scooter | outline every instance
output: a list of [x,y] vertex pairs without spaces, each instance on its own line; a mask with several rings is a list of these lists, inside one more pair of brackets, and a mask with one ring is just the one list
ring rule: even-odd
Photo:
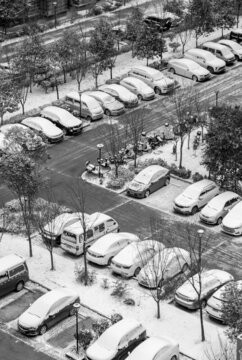
[[104,158],[106,159],[98,159],[98,163],[101,167],[106,169],[110,169],[110,162],[108,158]]
[[86,161],[85,166],[85,170],[87,173],[99,176],[99,173],[100,173],[100,176],[103,177],[103,174],[101,172],[99,172],[99,168],[95,165],[90,163],[90,161]]

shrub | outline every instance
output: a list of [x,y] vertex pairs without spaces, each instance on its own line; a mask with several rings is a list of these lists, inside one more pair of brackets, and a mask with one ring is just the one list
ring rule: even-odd
[[116,280],[113,286],[113,288],[114,288],[111,294],[111,296],[113,296],[120,299],[127,295],[128,293],[128,288],[127,290],[128,285],[121,280]]
[[121,189],[125,184],[125,183],[124,179],[117,178],[119,179],[112,179],[106,183],[108,184],[105,186],[110,189],[115,189],[113,190]]
[[109,328],[110,324],[110,322],[106,319],[100,319],[102,320],[97,321],[99,320],[94,321],[92,325],[92,328],[95,333],[97,337],[101,336],[104,331]]
[[96,16],[102,14],[103,10],[103,8],[101,6],[97,5],[95,6],[94,7],[94,8],[90,10],[89,14],[92,16]]
[[123,316],[122,315],[118,313],[115,313],[111,315],[111,323],[114,324],[123,319]]
[[[77,281],[78,281],[82,284],[86,283],[85,282],[85,268],[83,266],[76,264],[75,263],[74,273]],[[87,285],[91,285],[95,282],[96,278],[96,274],[95,270],[92,270],[87,272]]]
[[135,301],[131,298],[126,298],[123,302],[125,303],[123,304],[134,306],[135,305]]
[[102,280],[101,287],[104,289],[109,289],[109,280],[107,278],[103,278]]
[[107,12],[113,10],[113,5],[111,3],[107,2],[106,2],[104,3],[103,3],[102,7],[103,11]]
[[197,182],[203,179],[204,178],[203,175],[199,174],[201,173],[195,172],[192,176],[192,178],[193,182]]
[[177,165],[173,163],[173,164],[170,165],[170,172],[175,175],[184,179],[186,179],[190,178],[191,174],[191,170],[187,169],[184,167],[181,168],[181,169],[177,167]]
[[[93,337],[92,331],[87,329],[83,329],[78,332],[78,342],[83,349],[84,350],[86,350],[90,344],[93,339],[94,335]],[[76,334],[74,336],[76,339]]]

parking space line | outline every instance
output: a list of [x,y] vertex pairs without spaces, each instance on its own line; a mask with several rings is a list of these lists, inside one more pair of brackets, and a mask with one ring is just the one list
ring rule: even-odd
[[134,199],[127,199],[127,201],[125,201],[112,207],[107,209],[104,211],[102,212],[106,213],[114,210],[122,206],[123,205],[125,205],[132,201]]

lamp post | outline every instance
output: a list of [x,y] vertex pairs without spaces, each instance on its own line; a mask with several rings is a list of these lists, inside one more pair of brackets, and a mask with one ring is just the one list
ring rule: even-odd
[[105,146],[102,144],[97,144],[97,147],[99,151],[98,161],[99,167],[98,176],[100,180],[101,174],[101,168],[100,170],[101,162],[101,156],[102,148]]
[[57,26],[57,2],[55,2],[57,1],[53,2],[54,11],[55,23],[55,29]]
[[76,319],[76,352],[78,355],[79,351],[78,335],[79,330],[78,329],[78,312],[81,305],[79,304],[81,303],[77,303],[77,302],[73,304],[73,307],[75,311]]
[[29,254],[31,258],[33,256],[32,247],[32,242],[30,234],[30,224],[29,220],[30,210],[30,206],[28,197],[24,196],[24,214],[26,227],[28,240],[29,244]]
[[216,92],[215,90],[216,102],[216,108],[218,105],[219,91],[220,90],[217,90]]
[[202,229],[200,229],[196,232],[198,233],[199,241],[198,255],[199,267],[199,272],[201,272],[201,268],[202,254],[202,237],[204,233],[204,230]]

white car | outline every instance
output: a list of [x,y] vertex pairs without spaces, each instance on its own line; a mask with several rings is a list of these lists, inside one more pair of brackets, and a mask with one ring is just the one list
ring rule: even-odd
[[125,107],[129,108],[136,107],[138,104],[138,100],[137,96],[130,91],[124,87],[118,84],[107,84],[100,86],[98,89],[112,96],[119,101],[123,103]]
[[237,236],[242,235],[242,201],[240,201],[240,202],[236,204],[224,218],[221,224],[221,227],[222,231],[231,235]]
[[78,293],[72,289],[68,288],[59,288],[50,291],[38,298],[18,319],[18,328],[21,333],[31,336],[41,334],[39,335],[43,335],[48,329],[67,317],[75,314],[75,310],[73,304],[80,301]]
[[149,337],[134,349],[126,359],[127,360],[179,360],[179,344],[174,340],[168,337],[161,336],[159,337]]
[[166,248],[161,251],[154,256],[141,270],[138,276],[138,280],[139,284],[144,286],[148,288],[157,288],[164,281],[172,278],[182,272],[184,272],[190,267],[191,261],[189,252],[181,248],[174,247],[172,248]]
[[124,86],[126,88],[135,94],[136,94],[139,100],[151,100],[155,98],[155,94],[153,89],[144,82],[141,80],[131,76],[125,78],[120,81],[120,85]]
[[90,96],[99,102],[99,103],[103,109],[105,114],[108,116],[115,116],[124,113],[125,109],[124,105],[112,96],[102,91],[95,91],[85,92],[85,94]]
[[238,60],[242,60],[242,46],[236,42],[232,40],[226,39],[222,39],[217,43],[227,46],[234,55],[237,61]]
[[[222,320],[222,314],[221,310],[223,305],[223,303],[228,302],[228,291],[229,287],[232,282],[228,283],[215,292],[208,300],[207,302],[206,311],[210,317],[214,318],[218,320]],[[235,284],[238,290],[242,293],[242,280],[238,280],[240,281],[235,282]]]
[[59,107],[55,106],[48,106],[41,110],[41,116],[49,120],[55,124],[62,129],[63,133],[71,135],[80,133],[82,130],[82,121],[78,119],[78,118],[74,116],[68,111]]
[[[201,296],[202,306],[205,307],[208,299],[213,293],[221,287],[234,279],[232,275],[225,271],[216,269],[205,271],[201,273],[201,281],[202,287]],[[195,274],[194,276],[190,278],[182,285],[176,290],[175,297],[175,301],[179,304],[187,308],[192,309],[199,309],[198,293],[200,285],[199,284],[199,274]]]
[[194,81],[204,81],[210,79],[211,75],[209,71],[198,64],[194,61],[187,59],[181,58],[183,59],[172,59],[168,61],[168,69],[171,73],[181,75],[185,77],[191,78]]
[[51,142],[59,142],[63,140],[63,135],[64,137],[63,131],[56,126],[50,121],[41,117],[30,117],[23,120],[22,119],[22,124],[27,126],[38,133],[42,133],[45,137],[46,136],[50,143]]
[[103,236],[96,241],[92,246],[88,248],[87,253],[87,259],[90,261],[99,265],[110,265],[112,258],[120,252],[123,248],[132,243],[140,240],[138,236],[134,234],[125,232],[120,232],[118,233],[110,233]]
[[136,242],[131,244],[127,246],[122,250],[115,256],[113,258],[111,262],[111,270],[116,273],[120,274],[125,277],[130,277],[138,275],[142,267],[154,256],[160,251],[166,247],[163,244],[157,241],[153,240],[143,240],[145,241]]

